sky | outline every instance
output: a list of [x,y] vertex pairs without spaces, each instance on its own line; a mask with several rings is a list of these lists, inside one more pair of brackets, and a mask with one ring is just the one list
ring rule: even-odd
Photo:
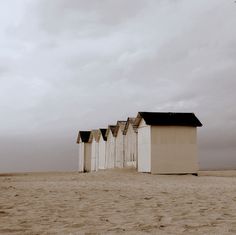
[[88,1],[80,0],[1,0],[0,5],[0,172],[45,171],[73,171],[77,169],[78,148],[76,141],[78,131],[100,128],[137,115],[137,111],[182,112],[194,112],[203,124],[198,130],[198,149],[200,169],[236,169],[236,110],[235,106],[236,94],[236,3],[232,0],[95,0]]

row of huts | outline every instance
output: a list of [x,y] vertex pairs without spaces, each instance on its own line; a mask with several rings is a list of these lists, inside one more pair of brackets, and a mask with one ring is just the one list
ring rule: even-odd
[[105,169],[129,167],[134,167],[140,172],[147,172],[155,174],[174,174],[197,173],[198,169],[197,146],[197,127],[203,126],[194,113],[149,112],[139,112],[135,118],[130,117],[125,121],[119,121],[114,125],[109,125],[105,128],[89,131],[79,131],[77,141],[79,148],[78,172],[84,172],[97,171],[101,169]]

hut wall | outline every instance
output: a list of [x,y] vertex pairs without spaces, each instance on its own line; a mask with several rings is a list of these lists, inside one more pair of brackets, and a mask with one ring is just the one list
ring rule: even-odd
[[115,137],[116,142],[116,146],[115,163],[115,167],[122,168],[123,168],[124,164],[124,136],[120,128],[119,129],[117,135],[116,139]]
[[134,130],[132,126],[133,125],[129,125],[125,137],[125,166],[131,166],[136,167],[137,161],[137,134]]
[[91,170],[91,144],[89,143],[84,143],[84,147],[85,161],[85,170],[86,172],[90,172]]
[[96,157],[95,155],[96,161],[96,166],[95,170],[98,171],[99,167],[99,145],[97,141],[96,143],[95,149],[96,153]]
[[99,154],[98,155],[98,168],[101,169],[106,169],[106,141],[104,141],[104,140],[101,136],[98,143],[98,150]]
[[95,139],[94,137],[91,144],[91,171],[97,171],[98,169],[98,144]]
[[115,164],[115,155],[116,151],[114,150],[116,149],[115,136],[114,138],[112,134],[110,131],[107,137],[107,155],[106,153],[107,159],[107,168],[114,168]]
[[79,149],[78,164],[78,171],[80,172],[84,172],[84,143],[82,142],[81,141],[78,145]]
[[198,171],[197,150],[197,128],[193,127],[177,126],[152,126],[151,129],[151,173],[158,174],[195,173]]
[[151,127],[147,125],[146,124],[144,120],[142,119],[139,126],[138,131],[138,171],[141,172],[151,172]]

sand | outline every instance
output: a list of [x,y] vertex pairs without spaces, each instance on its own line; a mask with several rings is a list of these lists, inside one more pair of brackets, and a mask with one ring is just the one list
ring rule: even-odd
[[15,234],[19,235],[26,234],[34,235],[39,234],[69,234],[73,235],[86,234],[210,234],[236,234],[236,177],[194,176],[190,175],[174,176],[161,176],[137,173],[133,170],[124,169],[102,171],[95,173],[39,173],[11,175],[1,175],[0,180],[0,234]]

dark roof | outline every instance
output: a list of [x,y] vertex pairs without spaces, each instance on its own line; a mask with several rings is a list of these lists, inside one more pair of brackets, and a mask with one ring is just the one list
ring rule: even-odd
[[193,126],[195,127],[200,126],[198,127],[202,126],[202,124],[197,118],[194,113],[182,113],[164,112],[139,112],[135,120],[135,125],[138,126],[142,118],[143,118],[147,125],[158,125],[165,126],[169,125],[176,126]]
[[106,133],[107,129],[100,129],[100,131],[104,141],[107,141]]
[[126,135],[129,125],[133,125],[132,126],[133,129],[136,133],[137,129],[135,125],[134,127],[135,119],[134,117],[128,117],[127,122],[126,120],[126,124],[123,131],[123,134]]
[[114,136],[117,126],[116,125],[110,125],[109,128],[111,131]]
[[106,133],[106,138],[108,135],[110,129],[111,131],[113,136],[115,136],[115,134],[117,126],[115,125],[109,125],[107,130]]
[[78,144],[79,142],[80,137],[82,141],[83,142],[87,143],[89,140],[91,131],[79,131],[77,142]]
[[117,121],[116,129],[115,130],[113,134],[116,138],[119,130],[119,128],[120,128],[123,135],[123,133],[126,123],[126,121]]
[[96,142],[98,142],[99,134],[99,130],[93,130],[90,132],[90,136],[88,142],[92,142],[93,138],[94,138]]

